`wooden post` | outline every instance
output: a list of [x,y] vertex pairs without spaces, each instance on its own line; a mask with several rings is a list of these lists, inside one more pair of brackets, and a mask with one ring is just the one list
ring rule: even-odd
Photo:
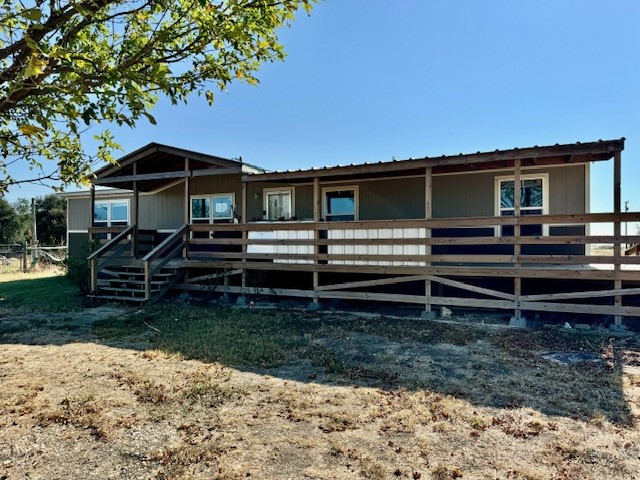
[[[95,215],[95,198],[96,194],[95,189],[95,184],[92,182],[90,190],[90,205],[89,232],[88,236],[89,242],[93,243],[93,235],[90,229],[94,227]],[[92,293],[96,292],[97,288],[97,258],[95,258],[90,261],[90,289]],[[92,250],[95,248],[91,245],[90,249]]]
[[[321,212],[320,187],[319,182],[319,177],[314,177],[313,190],[313,215],[314,225],[314,239],[316,242],[314,245],[314,258],[319,254],[319,246],[316,241],[319,239],[319,231],[317,228],[317,224],[320,220]],[[313,275],[313,303],[317,305],[318,301],[319,273],[315,267],[314,268]],[[314,267],[318,264],[318,260],[314,260]]]
[[[90,214],[89,225],[90,229],[93,228],[94,224],[95,210],[95,184],[92,183],[90,190]],[[92,234],[93,233],[89,232],[89,240],[92,240]]]
[[150,299],[151,285],[151,277],[150,272],[151,268],[151,264],[149,260],[144,262],[144,298],[146,302]]
[[28,245],[26,239],[23,244],[22,255],[21,264],[22,262],[22,271],[25,272],[27,271],[27,267],[28,263],[27,264]]
[[[184,162],[184,169],[186,174],[184,188],[184,223],[189,226],[190,222],[190,210],[191,206],[190,201],[190,178],[191,176],[189,172],[190,163],[188,157],[185,157]],[[185,242],[185,246],[182,253],[184,259],[188,259],[188,243],[190,235],[189,230],[187,230],[187,242]]]
[[243,240],[241,248],[242,254],[242,271],[241,275],[242,289],[244,295],[247,285],[247,278],[246,259],[247,245],[246,240],[248,239],[247,214],[248,210],[247,203],[247,182],[243,180],[242,185],[242,194],[241,217],[240,221],[245,227],[242,231],[242,240]]
[[[138,240],[139,218],[139,195],[138,184],[137,180],[133,180],[133,189],[134,197],[133,195],[132,216],[132,223],[134,227],[131,236],[131,253],[133,258],[136,258],[138,253]],[[133,175],[136,176],[137,174],[137,162],[133,162]]]
[[[36,199],[32,197],[31,201],[32,219],[32,229],[33,229],[31,241],[31,246],[32,248],[36,247],[38,243],[37,236],[37,230],[36,207]],[[35,248],[32,251],[32,256],[35,256]]]
[[[614,213],[619,214],[621,211],[621,151],[616,151],[614,155],[613,201]],[[621,260],[621,245],[618,239],[614,245],[614,289],[619,291],[622,287],[622,281],[620,280]],[[621,233],[621,225],[619,220],[614,221],[614,236],[619,237]],[[617,309],[621,308],[622,304],[622,296],[617,294],[614,298],[614,304]],[[614,322],[616,326],[622,325],[622,316],[617,313],[614,317]]]
[[[520,238],[521,229],[520,225],[521,205],[521,159],[514,159],[514,215],[516,219],[516,222],[514,226],[514,247],[515,267],[519,270],[521,265],[520,260],[521,251]],[[515,300],[514,317],[516,322],[520,321],[521,315],[520,305],[521,287],[522,278],[517,274],[514,278],[514,290]]]
[[[425,219],[429,221],[432,217],[432,192],[433,188],[432,171],[432,167],[425,167]],[[428,316],[432,310],[431,299],[431,280],[429,276],[425,281],[425,311]],[[430,256],[432,253],[432,248],[430,243],[428,242],[432,235],[431,227],[426,226],[425,237],[426,242],[425,245],[425,255]],[[428,267],[431,266],[431,261],[427,261],[424,266]]]
[[90,260],[90,269],[91,273],[90,282],[90,288],[92,293],[95,293],[97,289],[97,275],[98,277],[97,264],[98,260],[96,256]]

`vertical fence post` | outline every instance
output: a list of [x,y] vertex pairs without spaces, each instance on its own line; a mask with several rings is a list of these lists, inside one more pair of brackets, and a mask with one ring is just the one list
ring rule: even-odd
[[28,249],[26,239],[23,244],[22,253],[21,263],[22,265],[22,271],[25,272],[27,271],[27,255]]

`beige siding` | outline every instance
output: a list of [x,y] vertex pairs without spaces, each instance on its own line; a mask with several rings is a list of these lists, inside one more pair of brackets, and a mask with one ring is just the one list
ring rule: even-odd
[[154,195],[140,195],[139,200],[140,204],[139,209],[139,222],[140,228],[147,229],[174,229],[180,227],[184,222],[184,185],[181,183],[158,193]]
[[264,210],[264,189],[294,189],[294,215],[301,220],[309,220],[313,218],[313,185],[305,185],[293,186],[289,184],[269,182],[267,183],[249,182],[247,188],[248,220],[262,219]]
[[91,218],[90,207],[90,198],[70,198],[68,201],[68,230],[82,230],[86,231],[89,227]]
[[411,178],[387,180],[360,182],[355,184],[359,185],[359,219],[364,220],[407,219],[419,219],[425,217],[424,200],[424,178]]
[[[509,176],[511,172],[505,171],[497,172],[475,173],[435,176],[433,180],[433,216],[437,218],[476,216],[491,216],[495,214],[496,201],[495,182],[496,177]],[[549,214],[585,213],[585,188],[584,180],[585,176],[584,165],[572,165],[568,166],[523,171],[524,174],[548,173],[549,203]]]

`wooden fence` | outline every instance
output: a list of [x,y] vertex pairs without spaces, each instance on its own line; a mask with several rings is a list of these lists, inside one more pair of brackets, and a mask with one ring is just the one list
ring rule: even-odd
[[37,260],[53,263],[62,263],[67,257],[68,250],[67,246],[45,247],[38,246],[32,247],[25,244],[0,244],[0,266],[9,267],[13,266],[17,260],[18,269],[24,272],[28,270],[30,264],[33,264]]

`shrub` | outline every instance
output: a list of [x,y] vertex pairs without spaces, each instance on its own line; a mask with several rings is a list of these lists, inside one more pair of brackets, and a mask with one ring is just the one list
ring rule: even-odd
[[85,295],[91,292],[90,271],[90,265],[86,258],[100,246],[99,240],[94,239],[86,242],[81,248],[79,256],[70,256],[66,261],[66,276],[78,287],[81,294]]

